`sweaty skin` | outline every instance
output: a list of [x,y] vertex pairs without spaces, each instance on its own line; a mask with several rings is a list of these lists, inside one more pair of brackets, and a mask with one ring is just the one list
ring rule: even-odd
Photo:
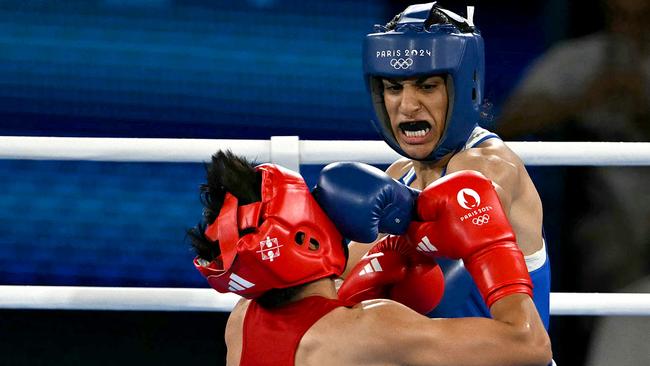
[[[514,294],[495,302],[491,309],[493,319],[482,318],[430,319],[394,301],[382,299],[365,301],[350,308],[342,307],[334,309],[315,323],[303,337],[296,352],[296,366],[329,365],[353,366],[425,365],[429,366],[442,365],[450,366],[459,365],[547,365],[551,359],[550,341],[533,303],[528,295]],[[226,327],[227,365],[238,366],[241,355],[243,319],[250,300],[241,300],[232,312]],[[310,284],[297,299],[313,295],[335,298],[334,282],[330,279],[323,279]]]
[[[335,309],[316,322],[303,337],[297,349],[295,366],[335,365],[349,366],[446,365],[486,366],[495,365],[547,365],[551,359],[550,342],[532,301],[527,295],[513,294],[495,302],[491,309],[493,319],[482,318],[430,319],[394,301],[382,299],[365,301],[351,308],[341,307]],[[243,320],[250,300],[241,300],[233,310],[227,324],[225,338],[228,349],[227,366],[237,366],[241,357]],[[322,279],[308,285],[296,300],[307,296],[316,295],[332,298],[336,297],[333,279]]]

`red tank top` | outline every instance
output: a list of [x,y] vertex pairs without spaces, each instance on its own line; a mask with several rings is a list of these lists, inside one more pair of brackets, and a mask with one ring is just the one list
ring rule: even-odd
[[277,308],[265,309],[254,301],[250,302],[244,319],[242,352],[239,366],[294,366],[295,355],[299,342],[308,329],[318,320],[335,308],[349,305],[339,300],[328,299],[318,296],[311,296]]

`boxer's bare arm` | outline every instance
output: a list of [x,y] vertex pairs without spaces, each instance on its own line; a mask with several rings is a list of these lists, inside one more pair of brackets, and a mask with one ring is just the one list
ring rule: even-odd
[[474,170],[480,172],[495,183],[502,205],[517,236],[517,242],[525,256],[540,250],[542,246],[542,207],[541,200],[529,176],[521,159],[500,140],[492,139],[483,143],[480,147],[466,150],[454,156],[450,161],[448,167],[448,173],[463,170]]
[[497,365],[547,365],[551,360],[550,342],[531,299],[525,295],[518,294],[508,296],[496,302],[491,309],[494,320],[485,318],[429,319],[396,302],[385,300],[375,300],[367,301],[353,308],[331,314],[319,321],[309,332],[312,340],[314,336],[334,342],[322,349],[321,354],[311,354],[311,360],[332,361],[332,351],[337,355],[336,364],[345,365],[478,365],[484,366]]
[[227,348],[227,366],[238,366],[241,357],[242,343],[243,323],[247,308],[250,301],[242,298],[238,302],[232,310],[227,322],[224,336]]
[[447,174],[463,170],[472,170],[480,172],[502,189],[499,193],[502,205],[506,213],[509,213],[513,200],[519,196],[522,184],[521,181],[520,170],[523,166],[523,164],[513,161],[513,157],[506,156],[505,151],[497,147],[492,148],[476,148],[463,151],[452,158],[448,165]]
[[[381,366],[396,365],[483,365],[548,365],[551,355],[549,339],[530,298],[521,294],[514,294],[495,302],[491,309],[493,318],[430,319],[394,301],[382,299],[365,301],[351,308],[337,308],[316,322],[302,338],[296,356],[296,364],[305,366],[329,364],[362,366],[366,365]],[[225,338],[228,349],[227,362],[228,366],[238,366],[241,355],[243,322],[248,304],[248,300],[241,300],[234,308],[227,324]]]

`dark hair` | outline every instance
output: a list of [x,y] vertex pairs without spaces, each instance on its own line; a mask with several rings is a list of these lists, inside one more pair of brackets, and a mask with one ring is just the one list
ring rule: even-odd
[[428,28],[433,25],[444,24],[450,24],[454,26],[464,33],[472,33],[475,29],[474,27],[465,22],[457,20],[451,17],[444,13],[439,6],[433,6],[428,18],[425,22],[424,27]]
[[[212,156],[211,163],[206,164],[206,182],[200,186],[201,201],[204,207],[202,222],[186,231],[191,241],[192,246],[198,257],[207,261],[212,261],[221,254],[218,241],[214,242],[205,236],[205,228],[215,221],[218,216],[224,201],[226,191],[237,197],[239,205],[244,205],[261,200],[261,188],[262,178],[261,173],[256,171],[253,163],[228,151],[220,151]],[[292,300],[298,292],[302,290],[305,284],[282,289],[271,289],[258,298],[257,302],[262,306],[268,308],[280,306]],[[239,233],[245,235],[256,229],[247,229]]]
[[[470,33],[474,31],[474,27],[465,22],[459,21],[447,15],[439,5],[434,5],[431,9],[429,14],[424,23],[424,29],[427,29],[433,25],[438,25],[449,24],[454,26],[463,33]],[[401,12],[394,17],[384,26],[384,30],[395,30],[397,27],[400,20],[405,12]]]
[[[200,258],[211,262],[221,254],[218,242],[213,242],[205,236],[205,228],[215,221],[223,204],[226,192],[232,193],[238,200],[239,205],[244,205],[261,200],[261,173],[255,171],[254,164],[242,157],[237,156],[228,150],[224,152],[220,150],[212,156],[211,163],[206,164],[206,183],[200,185],[201,201],[204,207],[203,214],[203,221],[193,228],[187,230],[193,249]],[[247,234],[241,231],[240,235]]]

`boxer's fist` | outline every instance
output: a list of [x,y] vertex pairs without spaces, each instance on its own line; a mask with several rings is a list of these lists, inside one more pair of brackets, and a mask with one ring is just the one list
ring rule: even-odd
[[324,210],[336,225],[344,237],[358,242],[369,243],[375,241],[379,233],[396,234],[403,234],[406,230],[413,215],[414,201],[417,196],[418,192],[401,184],[380,170],[367,164],[351,162],[331,163],[322,170],[316,187],[313,191],[314,196]]
[[442,272],[436,262],[430,257],[417,253],[404,237],[389,235],[377,243],[357,264],[352,270],[339,289],[338,295],[341,300],[357,303],[364,300],[380,298],[389,298],[399,302],[422,314],[428,313],[439,303],[444,291],[444,281]]
[[516,244],[515,235],[500,202],[498,195],[491,182],[480,173],[473,171],[462,171],[445,176],[424,189],[417,200],[416,209],[419,222],[412,222],[407,235],[417,246],[418,251],[435,256],[440,256],[463,260],[468,271],[472,276],[489,307],[497,300],[509,294],[519,292],[532,295],[532,284],[530,280],[523,255]]

